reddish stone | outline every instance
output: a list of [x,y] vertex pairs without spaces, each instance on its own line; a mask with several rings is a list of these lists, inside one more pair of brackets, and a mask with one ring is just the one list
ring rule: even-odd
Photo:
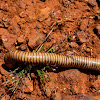
[[18,15],[22,18],[24,18],[28,16],[28,13],[26,12],[22,12]]
[[5,75],[9,72],[6,70],[2,67],[0,67],[0,73],[3,75]]
[[43,21],[49,17],[49,13],[50,9],[49,7],[45,7],[47,8],[37,10],[36,13],[37,18],[39,21]]
[[23,51],[27,50],[27,45],[23,44],[21,46],[20,44],[20,49]]
[[5,10],[3,11],[8,11],[8,4],[1,3],[0,5],[0,9]]
[[87,37],[88,33],[83,32],[85,31],[80,31],[78,32],[77,33],[78,37],[80,42],[82,43],[90,41],[87,39]]
[[95,89],[97,90],[95,91],[99,91],[100,89],[100,79],[97,80],[92,84]]
[[10,100],[10,96],[8,95],[6,95],[2,97],[1,100]]
[[0,28],[0,35],[9,34],[9,31],[8,30],[4,28]]
[[100,39],[100,25],[97,25],[96,28],[97,35]]
[[88,3],[92,6],[96,6],[97,4],[96,0],[88,0]]
[[88,23],[89,20],[87,19],[83,19],[80,26],[80,30],[85,31],[87,29]]
[[71,42],[69,45],[73,48],[78,48],[79,47],[77,43],[75,42]]
[[23,91],[27,93],[34,91],[33,90],[33,81],[28,79],[29,78],[25,78],[25,80],[23,80],[23,84],[24,84],[22,87]]
[[7,50],[12,51],[10,50],[15,50],[15,44],[17,36],[12,34],[7,34],[9,35],[2,35],[1,38],[4,46]]
[[41,44],[44,40],[45,37],[44,36],[42,33],[37,33],[35,30],[33,33],[28,36],[29,41],[28,44],[31,49],[35,48],[36,47]]
[[17,38],[18,43],[24,43],[25,41],[24,36],[22,34],[21,36]]
[[61,93],[55,92],[57,93],[52,93],[52,97],[51,95],[52,100],[63,100],[62,97]]

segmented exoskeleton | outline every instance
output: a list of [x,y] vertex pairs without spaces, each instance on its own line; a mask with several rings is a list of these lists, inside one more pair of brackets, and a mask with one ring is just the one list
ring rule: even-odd
[[30,64],[38,64],[47,65],[45,64],[50,65],[55,65],[59,67],[70,67],[68,68],[72,67],[84,69],[88,69],[98,71],[100,71],[100,60],[95,58],[86,57],[76,56],[67,56],[51,53],[42,53],[28,52],[15,50],[15,51],[8,52],[5,56],[5,61],[6,65],[10,68],[15,67],[10,65],[12,64],[12,63],[17,61],[18,62],[24,62]]

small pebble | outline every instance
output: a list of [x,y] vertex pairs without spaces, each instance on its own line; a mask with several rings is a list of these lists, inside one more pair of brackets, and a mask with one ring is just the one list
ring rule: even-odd
[[97,5],[96,0],[88,0],[88,4],[90,4],[92,6],[96,6]]
[[100,25],[96,26],[96,32],[98,33],[96,33],[99,38],[100,38]]

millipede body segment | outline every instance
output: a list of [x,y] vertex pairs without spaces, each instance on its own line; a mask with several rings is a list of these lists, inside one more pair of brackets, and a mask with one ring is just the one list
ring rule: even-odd
[[71,68],[70,67],[74,68],[75,66],[75,68],[88,69],[98,71],[100,71],[100,60],[98,59],[88,57],[74,56],[67,56],[51,53],[43,53],[27,52],[21,51],[15,50],[17,51],[13,51],[9,52],[6,54],[4,59],[7,66],[10,68],[15,67],[10,65],[12,65],[12,63],[17,62],[24,62],[29,64],[33,64],[36,65],[34,64],[45,65],[55,65],[59,67],[67,67]]

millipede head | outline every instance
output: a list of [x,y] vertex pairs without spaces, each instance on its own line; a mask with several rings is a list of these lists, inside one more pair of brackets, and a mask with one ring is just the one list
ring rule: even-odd
[[15,68],[14,67],[14,63],[13,65],[14,61],[13,63],[12,61],[9,57],[10,55],[11,54],[7,53],[4,58],[5,64],[5,66],[9,69]]

